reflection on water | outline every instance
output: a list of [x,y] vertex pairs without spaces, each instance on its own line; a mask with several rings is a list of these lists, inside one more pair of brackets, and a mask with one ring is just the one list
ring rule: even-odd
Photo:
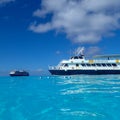
[[7,77],[0,77],[0,120],[89,120],[119,120],[120,118],[120,113],[119,115],[120,107],[120,75],[100,75],[98,76],[82,75],[80,76],[55,76],[25,77],[13,77],[15,78]]
[[109,75],[111,76],[105,75],[107,76],[66,76],[60,77],[61,81],[57,83],[60,84],[58,85],[65,86],[65,88],[61,90],[61,94],[63,95],[70,94],[91,93],[120,93],[120,76]]

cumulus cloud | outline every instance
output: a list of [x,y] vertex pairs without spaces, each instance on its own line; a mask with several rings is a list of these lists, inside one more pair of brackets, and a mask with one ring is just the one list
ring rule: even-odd
[[0,5],[1,5],[11,2],[16,1],[14,0],[0,0]]
[[103,37],[111,34],[114,33],[115,30],[120,29],[120,0],[73,0],[42,0],[41,7],[41,8],[36,10],[33,14],[33,16],[35,16],[39,17],[43,19],[46,19],[47,15],[51,15],[51,19],[47,19],[48,22],[44,23],[35,23],[31,24],[29,28],[33,31],[39,33],[43,33],[52,30],[56,30],[57,32],[61,32],[66,33],[67,37],[73,41],[77,43],[95,43],[101,40],[102,38]]
[[61,51],[57,50],[56,53],[58,55],[62,54],[61,53]]
[[86,50],[86,52],[85,52],[87,57],[95,56],[96,55],[101,53],[101,49],[97,46],[90,46],[92,47],[88,47]]

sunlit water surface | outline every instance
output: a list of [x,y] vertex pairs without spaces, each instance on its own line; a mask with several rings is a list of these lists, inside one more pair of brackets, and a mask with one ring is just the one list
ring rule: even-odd
[[120,120],[120,75],[109,75],[101,76],[103,75],[95,76],[82,75],[80,76],[46,76],[24,77],[0,77],[0,120]]

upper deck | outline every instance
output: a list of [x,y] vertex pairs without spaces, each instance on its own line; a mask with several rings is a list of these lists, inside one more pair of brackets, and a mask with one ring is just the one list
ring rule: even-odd
[[74,64],[79,63],[91,63],[89,64],[98,63],[119,63],[120,61],[120,55],[102,55],[94,56],[93,59],[85,59],[84,55],[80,56],[74,56],[67,60],[63,60],[59,63],[65,63],[63,64],[67,63],[69,64],[72,63],[76,63]]

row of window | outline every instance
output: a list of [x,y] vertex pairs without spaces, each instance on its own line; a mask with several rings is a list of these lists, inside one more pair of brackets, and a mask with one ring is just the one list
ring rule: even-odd
[[111,64],[109,63],[104,64],[106,63],[98,63],[96,64],[81,64],[83,67],[88,66],[92,66],[96,67],[94,66],[101,67],[107,67],[105,66],[109,67],[113,66],[116,67],[118,65],[114,63]]
[[[87,64],[81,63],[83,64],[76,64],[76,67],[79,67],[80,65],[84,67],[90,67],[91,66],[96,67],[94,66],[99,67],[112,67],[110,66],[116,67],[118,65],[114,63],[111,64],[109,63],[104,64],[106,63],[101,63],[91,64]],[[64,64],[65,67],[68,67],[68,64]]]
[[70,58],[72,59],[83,59],[83,55],[79,56],[76,56]]

